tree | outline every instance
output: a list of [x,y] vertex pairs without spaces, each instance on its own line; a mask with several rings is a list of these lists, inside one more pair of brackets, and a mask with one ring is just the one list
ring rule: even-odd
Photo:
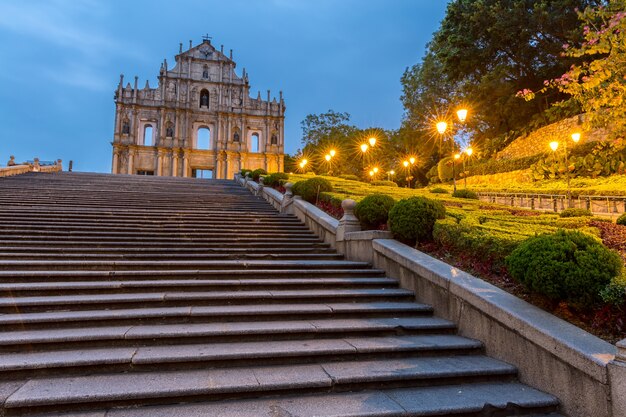
[[586,114],[585,123],[587,128],[594,127],[608,127],[614,137],[623,137],[626,133],[626,0],[612,0],[606,7],[592,8],[579,12],[579,16],[584,25],[583,30],[584,42],[578,47],[567,44],[563,45],[565,56],[574,59],[583,59],[582,63],[574,64],[561,76],[545,82],[546,86],[537,92],[527,89],[523,90],[518,94],[528,101],[535,98],[537,93],[553,90],[557,90],[570,96],[569,100],[556,103],[557,107],[568,106],[573,100]]
[[324,142],[328,142],[339,139],[350,134],[355,127],[348,124],[350,120],[350,114],[345,112],[336,112],[331,109],[328,112],[320,114],[309,114],[301,123],[303,134],[301,142],[304,146],[311,145],[319,145]]
[[[426,120],[415,107],[423,105],[430,109],[438,105],[449,107],[461,102],[470,104],[472,115],[468,128],[471,132],[475,143],[484,147],[498,148],[525,130],[549,121],[545,113],[551,104],[565,98],[561,91],[546,91],[541,98],[531,103],[515,99],[516,92],[523,88],[541,88],[543,80],[560,75],[573,63],[573,59],[567,60],[560,59],[563,43],[582,41],[575,9],[599,4],[602,0],[452,0],[449,5],[444,20],[428,46],[428,51],[419,67],[404,74],[402,81],[404,89],[403,100],[410,121],[416,113],[421,120]],[[486,142],[497,138],[495,145]],[[446,95],[437,100],[437,95]]]

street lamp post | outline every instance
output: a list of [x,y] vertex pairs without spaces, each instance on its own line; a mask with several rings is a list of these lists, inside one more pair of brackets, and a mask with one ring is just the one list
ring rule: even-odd
[[[574,205],[572,203],[571,192],[570,180],[569,165],[569,158],[567,146],[567,140],[563,140],[564,148],[565,172],[566,176],[567,192],[568,207],[570,208]],[[576,132],[571,134],[572,141],[576,144],[580,141],[582,135],[578,132]],[[556,163],[556,152],[560,142],[554,141],[549,144],[554,153],[555,161]]]
[[410,183],[409,176],[410,178],[409,171],[409,162],[410,161],[406,160],[404,161],[403,162],[403,166],[405,167],[406,171],[406,188],[410,188]]
[[366,169],[365,168],[365,163],[364,158],[365,160],[365,155],[369,148],[369,145],[365,143],[364,143],[360,145],[360,149],[362,153],[362,170]]
[[452,164],[453,170],[453,191],[455,192],[457,191],[456,182],[455,161],[459,159],[460,159],[461,155],[459,154],[455,154],[453,158]]
[[[467,180],[466,182],[467,176],[465,164],[465,158],[463,158],[463,170],[464,184],[464,188],[467,189]],[[468,147],[465,152],[467,154],[468,158],[468,165],[469,163],[469,159],[471,156],[473,152],[473,149],[470,147]]]

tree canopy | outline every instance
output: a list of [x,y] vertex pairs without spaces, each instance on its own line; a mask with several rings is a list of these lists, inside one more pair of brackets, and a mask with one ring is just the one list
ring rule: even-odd
[[540,100],[529,102],[517,99],[516,92],[523,88],[540,89],[545,80],[562,74],[576,61],[575,57],[561,57],[563,44],[578,44],[582,42],[576,10],[598,5],[601,0],[452,0],[448,6],[445,18],[429,44],[422,62],[406,70],[402,78],[403,90],[402,100],[406,111],[406,123],[410,126],[418,126],[431,118],[428,113],[444,113],[460,103],[470,106],[472,116],[468,125],[475,142],[493,150],[504,145],[507,140],[530,128],[550,122],[545,112],[552,103],[563,100],[564,96],[562,91],[545,91]]

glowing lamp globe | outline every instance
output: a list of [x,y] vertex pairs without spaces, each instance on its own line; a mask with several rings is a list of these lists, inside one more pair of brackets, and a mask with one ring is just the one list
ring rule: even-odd
[[375,137],[370,137],[368,140],[371,147],[375,146],[377,139]]
[[395,171],[393,170],[392,169],[389,173],[392,175],[395,175]]
[[556,141],[553,141],[552,143],[551,141],[549,145],[552,150],[555,151],[558,149],[559,145],[560,144]]
[[329,151],[330,156],[333,157],[336,155],[336,151],[333,149]]
[[462,123],[466,121],[468,113],[468,110],[466,109],[460,109],[457,111],[457,115],[460,122],[461,121]]
[[331,159],[331,156],[332,155],[329,154],[325,155],[325,158],[328,163]]
[[374,172],[373,171],[369,171],[369,175],[372,176],[374,176]]
[[444,134],[446,132],[447,128],[447,124],[445,121],[441,121],[436,124],[436,128],[437,130],[440,134]]
[[414,157],[410,157],[412,158],[409,158],[409,163],[410,161],[411,165],[415,164],[416,160]]
[[369,146],[366,144],[361,144],[360,147],[361,151],[364,153],[368,150]]
[[459,154],[455,154],[454,157],[455,161],[456,160],[460,159],[461,155]]
[[473,154],[473,149],[470,147],[466,149],[466,153],[469,157],[470,156]]
[[408,161],[403,161],[403,163],[404,167],[408,167],[409,163]]
[[374,167],[373,170],[374,173],[378,173],[379,172],[379,168],[378,167]]
[[571,137],[574,142],[576,143],[580,141],[581,137],[581,133],[577,132],[573,133],[572,133]]

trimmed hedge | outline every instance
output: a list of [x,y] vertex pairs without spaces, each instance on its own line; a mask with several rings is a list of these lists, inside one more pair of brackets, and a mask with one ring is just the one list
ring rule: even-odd
[[470,221],[465,221],[464,217],[450,216],[451,217],[436,222],[433,232],[434,241],[451,254],[462,258],[479,260],[475,268],[492,273],[501,274],[506,270],[505,260],[526,237],[510,233],[483,229],[478,227]]
[[582,217],[589,216],[589,217],[593,216],[592,212],[590,210],[579,208],[569,208],[564,210],[559,214],[561,218],[572,217]]
[[374,194],[365,197],[355,206],[355,214],[365,229],[377,229],[388,222],[389,212],[396,202],[392,197],[384,194]]
[[616,224],[624,226],[626,226],[626,213],[624,213],[616,220]]
[[339,178],[352,181],[360,181],[359,177],[355,175],[349,174],[341,174],[343,175],[338,175],[338,179]]
[[593,237],[578,231],[570,231],[560,230],[553,234],[545,234],[530,238],[521,244],[505,259],[510,275],[520,282],[528,289],[544,295],[555,301],[566,301],[585,306],[589,306],[601,300],[599,295],[615,277],[619,276],[622,271],[622,261],[618,254],[610,250]]
[[392,181],[381,180],[379,181],[375,181],[371,182],[371,185],[374,186],[381,186],[398,187],[398,184]]
[[288,174],[284,173],[273,173],[268,175],[264,176],[264,184],[267,186],[273,187],[275,186],[279,186],[286,182],[289,178]]
[[429,190],[431,193],[440,194],[447,194],[449,193],[448,190],[445,189],[440,187],[436,187]]
[[308,179],[304,181],[300,181],[294,184],[292,191],[294,194],[299,195],[305,200],[313,204],[314,204],[318,201],[320,194],[327,192],[332,192],[333,188],[330,182],[324,178],[314,177],[315,178]]
[[241,176],[245,178],[247,173],[251,173],[253,171],[249,169],[242,169],[240,170]]
[[452,193],[453,197],[478,200],[478,194],[475,192],[465,189],[458,189]]
[[412,243],[432,240],[433,236],[433,230],[436,220],[445,218],[446,208],[441,202],[424,197],[412,197],[397,202],[389,212],[389,226],[391,231],[399,240]]

